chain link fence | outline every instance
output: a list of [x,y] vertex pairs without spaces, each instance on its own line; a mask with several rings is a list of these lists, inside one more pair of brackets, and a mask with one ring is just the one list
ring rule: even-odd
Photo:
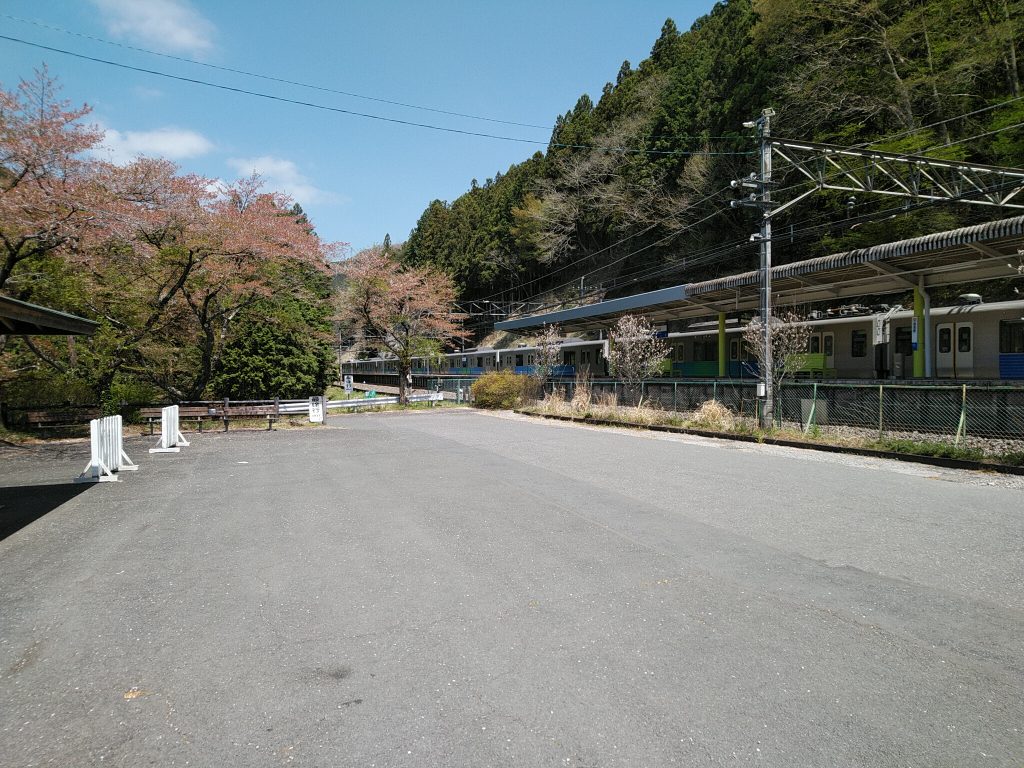
[[[965,385],[828,383],[799,381],[782,384],[775,406],[775,426],[841,442],[899,441],[904,440],[951,445],[993,455],[1024,451],[1024,387],[972,384]],[[632,407],[641,402],[647,407],[663,410],[684,420],[706,402],[715,399],[737,416],[756,425],[760,404],[756,396],[756,381],[744,380],[647,381],[632,389],[618,381],[591,381],[592,399]],[[570,380],[547,383],[546,392],[560,391],[565,400],[572,400],[576,384]]]

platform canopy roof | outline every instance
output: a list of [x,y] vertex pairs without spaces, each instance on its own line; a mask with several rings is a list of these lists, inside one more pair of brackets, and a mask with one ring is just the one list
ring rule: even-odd
[[[1024,249],[1024,216],[1020,216],[777,266],[772,269],[773,306],[787,306],[909,291],[921,282],[925,289],[953,284],[1022,276],[1008,265],[1021,263],[1018,252]],[[605,328],[625,314],[642,314],[655,324],[677,319],[704,317],[721,312],[756,311],[760,305],[760,270],[755,270],[725,277],[681,285],[578,307],[495,323],[496,330],[521,331],[554,324],[569,332]]]
[[98,327],[98,323],[70,314],[3,296],[0,296],[0,334],[15,335],[92,335]]

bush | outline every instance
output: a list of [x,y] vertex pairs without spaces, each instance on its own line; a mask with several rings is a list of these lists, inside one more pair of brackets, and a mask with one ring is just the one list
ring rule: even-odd
[[515,408],[534,398],[536,383],[532,377],[519,374],[515,374],[510,371],[498,371],[484,374],[475,381],[471,388],[472,398],[475,405],[482,408],[505,409]]

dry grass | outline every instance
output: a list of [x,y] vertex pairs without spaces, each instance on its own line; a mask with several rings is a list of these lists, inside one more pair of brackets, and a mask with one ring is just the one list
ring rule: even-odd
[[570,403],[570,407],[573,412],[579,414],[586,414],[590,409],[592,402],[592,396],[591,379],[589,374],[581,373],[577,375],[573,392],[573,397]]
[[735,425],[735,416],[729,409],[717,400],[712,399],[704,402],[691,414],[687,424],[697,428],[719,431],[731,431]]

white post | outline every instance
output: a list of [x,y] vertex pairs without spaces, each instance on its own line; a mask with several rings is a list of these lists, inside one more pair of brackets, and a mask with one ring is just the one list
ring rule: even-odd
[[312,423],[324,423],[325,396],[314,396],[309,398],[309,421]]

